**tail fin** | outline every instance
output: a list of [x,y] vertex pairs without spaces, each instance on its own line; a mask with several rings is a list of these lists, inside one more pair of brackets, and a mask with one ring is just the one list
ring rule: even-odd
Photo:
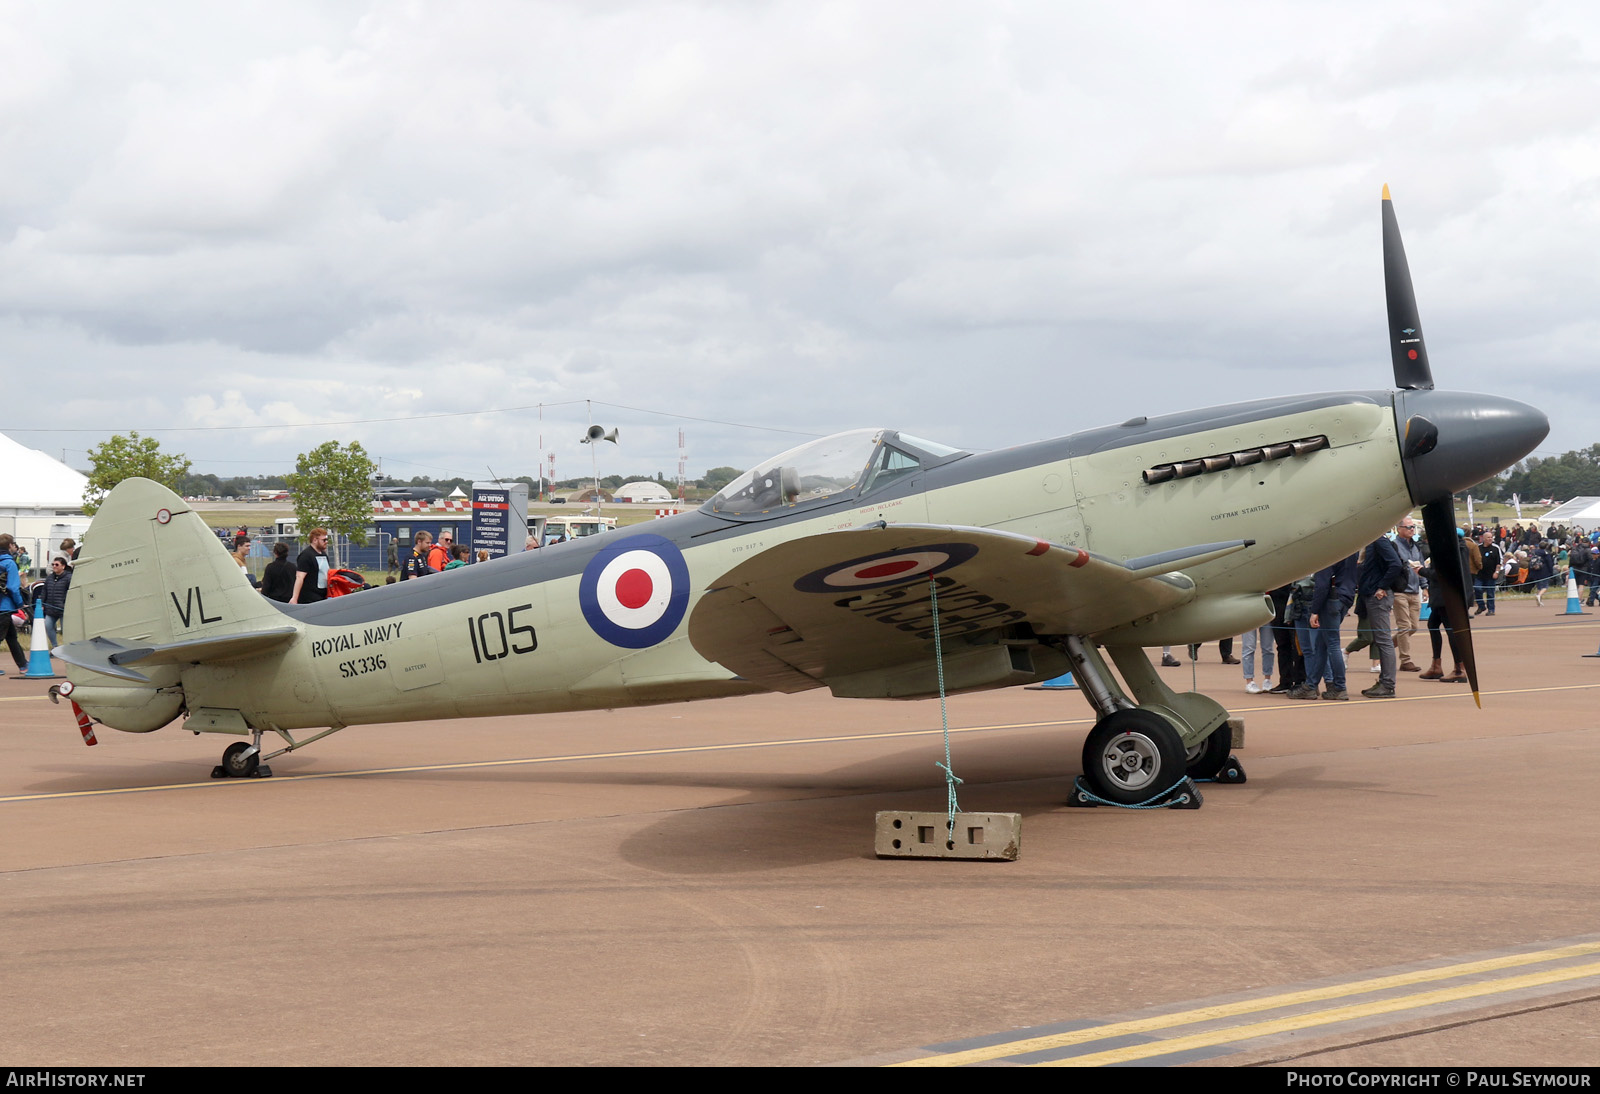
[[[284,615],[252,588],[217,537],[181,498],[165,487],[147,479],[133,478],[116,485],[95,515],[74,572],[64,611],[64,628],[75,640],[59,652],[83,705],[94,716],[117,728],[144,731],[170,722],[183,708],[179,657],[162,655],[170,646],[237,654],[227,636],[252,637],[270,629],[284,638],[293,634]],[[112,652],[121,660],[144,660],[138,673],[115,671]]]
[[281,613],[250,586],[217,537],[179,496],[158,483],[135,477],[115,486],[95,516],[74,573],[65,614],[70,633],[81,638],[108,637],[158,645],[285,622]]

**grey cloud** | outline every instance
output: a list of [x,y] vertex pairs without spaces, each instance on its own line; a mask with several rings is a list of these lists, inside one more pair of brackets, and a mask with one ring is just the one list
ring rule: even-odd
[[[57,416],[90,427],[262,423],[261,433],[171,436],[197,455],[278,467],[325,436],[283,428],[285,405],[313,421],[590,399],[814,432],[881,422],[980,448],[1238,396],[1387,383],[1376,191],[1393,183],[1440,382],[1519,395],[1592,355],[1596,223],[1593,88],[1597,17],[1565,9],[1320,7],[852,5],[488,4],[173,6],[136,14],[108,4],[73,17],[35,9],[18,31],[17,78],[0,91],[0,147],[15,166],[0,182],[0,351],[26,371],[71,366],[91,391]],[[540,449],[524,414],[338,430],[396,458],[414,459],[421,431],[433,466],[525,471]],[[793,437],[689,423],[692,472],[787,447]],[[630,468],[675,467],[676,419],[612,410]],[[1552,399],[1555,451],[1593,442],[1591,406]],[[568,439],[584,415],[565,407],[547,439],[565,472],[588,457]],[[85,447],[94,441],[65,433],[38,446]]]

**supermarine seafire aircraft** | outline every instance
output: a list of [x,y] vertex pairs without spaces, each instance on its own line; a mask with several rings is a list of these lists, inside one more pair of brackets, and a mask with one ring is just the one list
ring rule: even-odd
[[[254,592],[203,520],[166,488],[139,478],[117,485],[95,518],[65,607],[69,633],[92,636],[53,651],[70,666],[64,693],[94,722],[141,734],[183,718],[183,729],[248,736],[227,747],[216,775],[267,775],[263,761],[349,725],[586,709],[824,687],[843,697],[916,698],[938,694],[932,598],[936,593],[945,688],[955,692],[1028,684],[1071,671],[1099,717],[1083,749],[1084,774],[1094,793],[1127,804],[1153,799],[1189,774],[1214,774],[1230,748],[1225,708],[1205,694],[1173,692],[1153,670],[1145,648],[1217,640],[1270,622],[1269,590],[1358,550],[1420,504],[1437,571],[1431,599],[1456,632],[1475,694],[1478,690],[1451,496],[1523,458],[1548,432],[1542,412],[1503,397],[1435,390],[1388,188],[1381,207],[1394,388],[1266,399],[1128,422],[989,453],[964,452],[891,430],[854,430],[800,446],[748,471],[696,512],[303,607],[277,604]],[[288,744],[263,756],[268,731]]]

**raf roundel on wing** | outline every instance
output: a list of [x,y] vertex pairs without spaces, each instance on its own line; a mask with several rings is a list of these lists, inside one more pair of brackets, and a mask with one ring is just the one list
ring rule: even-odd
[[931,576],[967,561],[978,552],[974,545],[963,543],[944,543],[897,550],[864,557],[816,570],[797,580],[793,586],[799,591],[829,593],[876,588],[898,583],[911,578]]
[[681,552],[673,543],[657,535],[634,535],[601,549],[585,566],[578,593],[583,614],[594,633],[613,645],[635,649],[651,647],[671,635],[683,618],[688,604],[689,582],[688,571]]

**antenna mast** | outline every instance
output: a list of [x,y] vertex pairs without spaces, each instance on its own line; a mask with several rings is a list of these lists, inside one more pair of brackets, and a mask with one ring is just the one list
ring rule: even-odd
[[[591,443],[592,473],[594,488],[594,498],[597,516],[601,514],[603,509],[598,481],[597,462],[597,443]],[[586,398],[587,415],[590,427],[593,427],[592,412],[592,406]]]
[[680,511],[684,509],[685,497],[686,462],[685,435],[681,426],[678,432],[678,446],[679,450],[678,469],[678,507]]

